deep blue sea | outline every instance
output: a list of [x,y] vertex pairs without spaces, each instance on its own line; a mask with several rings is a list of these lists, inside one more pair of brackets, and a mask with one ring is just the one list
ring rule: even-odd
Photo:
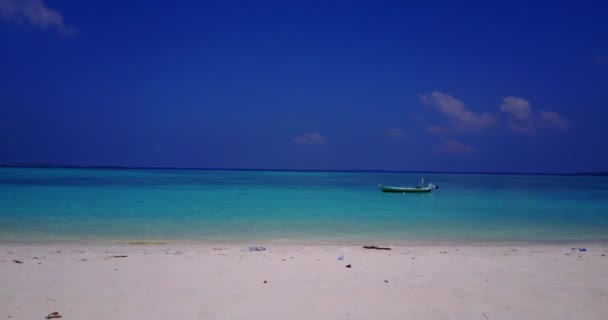
[[[608,177],[525,175],[441,174],[365,172],[320,172],[111,169],[9,168],[0,168],[0,242],[141,241],[246,242],[278,241],[340,243],[387,243],[449,241],[499,242],[504,241],[608,241]],[[441,187],[430,194],[397,194],[380,192],[377,185],[416,185],[421,177]]]

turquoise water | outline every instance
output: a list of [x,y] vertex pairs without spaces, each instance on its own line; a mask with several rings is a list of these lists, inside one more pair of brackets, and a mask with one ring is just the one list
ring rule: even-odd
[[0,168],[0,241],[90,241],[169,240],[192,241],[302,241],[341,242],[376,241],[380,243],[421,241],[608,241],[608,177],[448,174],[424,174],[424,179],[441,187],[430,194],[396,194],[379,192],[377,185],[414,185],[422,174],[362,172],[306,172],[110,169]]

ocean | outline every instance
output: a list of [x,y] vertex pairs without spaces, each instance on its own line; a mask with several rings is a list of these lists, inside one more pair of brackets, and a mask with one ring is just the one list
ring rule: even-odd
[[[93,242],[116,241],[160,241],[257,243],[272,242],[316,243],[363,243],[394,244],[416,242],[543,242],[547,241],[580,242],[608,242],[608,177],[543,175],[447,174],[427,173],[191,170],[140,169],[0,168],[0,242]],[[380,193],[378,185],[416,185],[422,177],[441,188],[427,194]]]

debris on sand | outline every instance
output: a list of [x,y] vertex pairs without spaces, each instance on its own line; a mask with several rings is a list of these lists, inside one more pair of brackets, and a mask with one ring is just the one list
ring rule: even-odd
[[265,251],[266,249],[265,247],[261,246],[250,246],[249,249],[249,251]]
[[182,254],[182,252],[175,250],[164,250],[164,252],[165,254],[180,255]]
[[388,280],[384,280],[385,283],[389,283],[389,281]]
[[384,247],[370,246],[363,246],[364,249],[368,249],[385,250],[392,250],[392,249],[388,247]]
[[51,313],[44,318],[48,319],[52,319],[61,318],[63,317],[57,312],[53,312]]
[[13,260],[13,262],[19,264],[23,264],[23,262],[19,260]]
[[347,264],[349,265],[346,265],[346,268],[352,268],[351,264]]
[[264,280],[263,283],[266,284],[268,283],[267,280]]

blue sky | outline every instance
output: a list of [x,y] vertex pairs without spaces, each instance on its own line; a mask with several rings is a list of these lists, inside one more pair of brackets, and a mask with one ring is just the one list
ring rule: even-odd
[[368,1],[175,1],[118,1],[0,0],[0,163],[41,163],[97,165],[237,168],[556,172],[608,170],[607,126],[608,110],[608,23],[604,17],[608,6],[600,2],[487,2],[471,3],[447,1],[416,3]]

